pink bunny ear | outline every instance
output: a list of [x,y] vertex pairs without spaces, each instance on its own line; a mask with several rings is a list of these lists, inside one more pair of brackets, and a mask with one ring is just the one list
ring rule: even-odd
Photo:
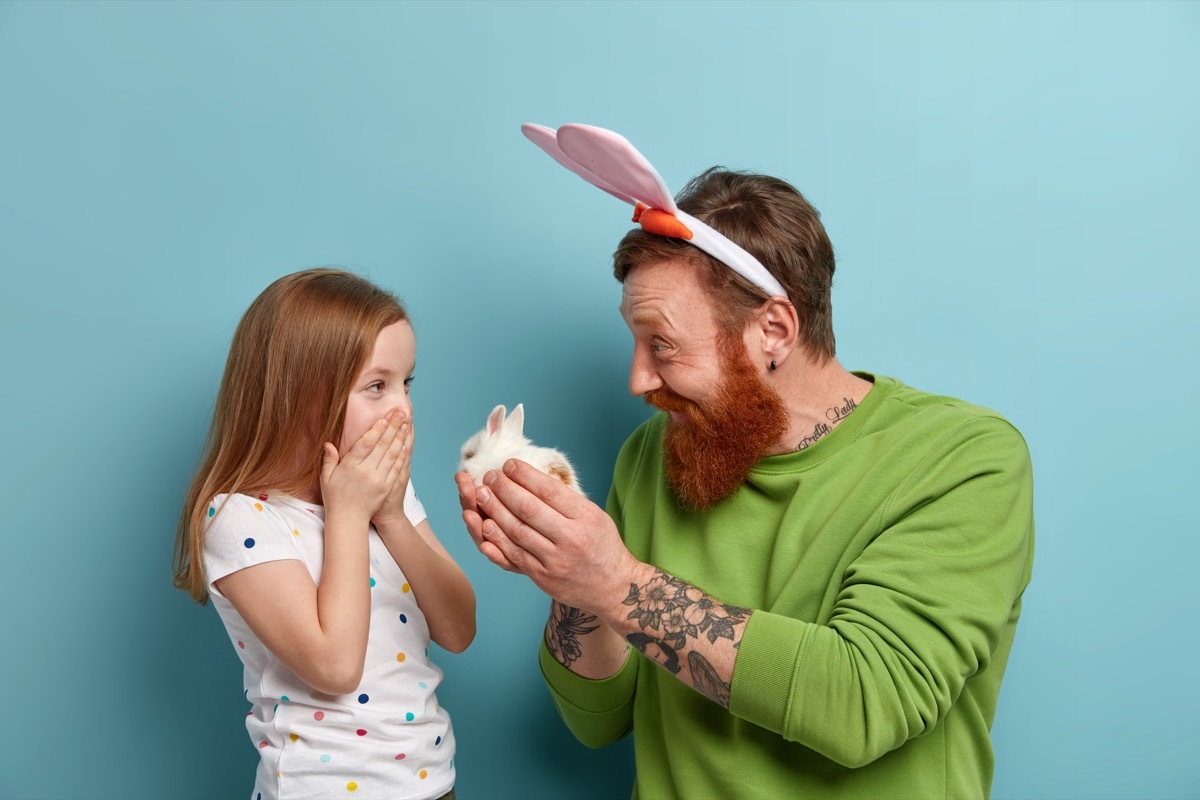
[[519,403],[508,416],[504,424],[507,429],[514,431],[519,435],[523,435],[523,429],[524,415],[523,404]]
[[651,208],[661,210],[674,215],[677,211],[672,194],[659,174],[646,158],[624,137],[610,130],[582,124],[566,124],[557,129],[557,142],[563,153],[573,161],[584,166],[619,192]]
[[494,435],[499,431],[505,417],[506,409],[504,405],[497,405],[492,411],[487,419],[486,428],[488,435]]
[[524,135],[561,165],[590,183],[635,207],[633,219],[650,233],[685,240],[713,257],[747,279],[771,297],[788,298],[787,291],[754,256],[710,226],[678,209],[666,184],[648,160],[621,135],[599,127],[579,124],[566,124],[555,130],[544,126],[526,123],[521,126]]
[[632,197],[622,192],[608,183],[602,178],[587,169],[584,165],[573,160],[563,152],[557,140],[555,131],[545,126],[529,123],[525,123],[520,127],[524,135],[561,165],[593,185],[629,204],[636,205],[637,201]]

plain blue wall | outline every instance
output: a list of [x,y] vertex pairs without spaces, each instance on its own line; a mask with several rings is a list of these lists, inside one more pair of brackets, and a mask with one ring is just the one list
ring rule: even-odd
[[626,797],[632,776],[628,743],[593,753],[568,738],[542,688],[533,657],[548,602],[524,580],[495,569],[473,549],[459,522],[451,477],[458,447],[496,403],[526,403],[530,434],[573,454],[592,497],[604,497],[616,448],[647,411],[625,393],[628,343],[607,258],[628,224],[628,209],[558,168],[519,136],[519,122],[591,122],[624,132],[675,187],[714,162],[776,174],[796,183],[822,211],[840,258],[834,301],[842,362],[1001,409],[1026,433],[1037,478],[1038,560],[996,720],[996,798],[1179,798],[1200,796],[1196,560],[1197,347],[1200,5],[1140,3],[559,4],[79,3],[0,3],[0,313],[3,517],[0,796],[15,798],[218,798],[245,796],[256,755],[246,740],[239,665],[217,618],[169,585],[177,507],[201,445],[229,338],[246,304],[278,275],[316,264],[345,264],[398,291],[410,302],[418,336],[416,481],[436,530],[475,582],[481,634],[466,655],[436,654],[449,677],[441,695],[459,734],[463,798]]

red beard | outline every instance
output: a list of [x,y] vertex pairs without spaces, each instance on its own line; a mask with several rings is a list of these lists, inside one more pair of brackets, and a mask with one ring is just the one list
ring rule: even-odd
[[664,438],[666,478],[682,507],[698,510],[710,509],[737,491],[755,464],[780,440],[787,427],[787,413],[780,395],[759,377],[745,352],[739,337],[720,344],[723,379],[713,400],[704,406],[678,395],[666,387],[645,393],[644,400],[662,411],[682,413],[687,420],[670,420]]

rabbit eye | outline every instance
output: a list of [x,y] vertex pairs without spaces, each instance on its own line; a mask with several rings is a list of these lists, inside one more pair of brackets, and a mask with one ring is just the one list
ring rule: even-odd
[[464,451],[463,455],[464,459],[472,459],[475,455],[475,451]]

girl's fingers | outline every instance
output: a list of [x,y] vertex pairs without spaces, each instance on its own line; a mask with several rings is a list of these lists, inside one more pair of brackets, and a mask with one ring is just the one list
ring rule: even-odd
[[375,422],[354,444],[346,454],[346,458],[351,460],[355,463],[362,463],[367,459],[384,435],[388,433],[389,425],[385,419],[380,419]]

